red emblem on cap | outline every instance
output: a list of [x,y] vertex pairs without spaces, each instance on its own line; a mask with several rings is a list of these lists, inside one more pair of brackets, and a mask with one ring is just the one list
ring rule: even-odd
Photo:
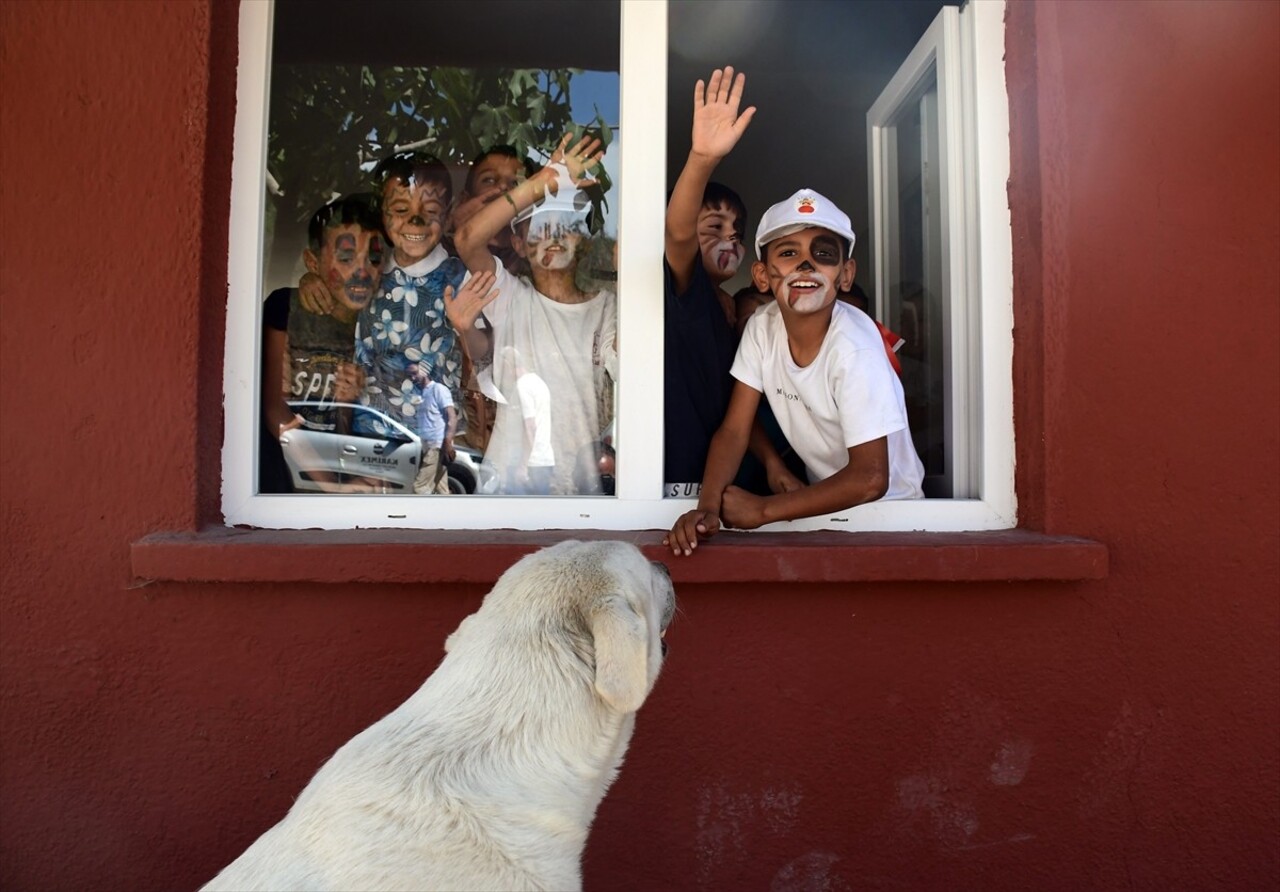
[[797,207],[797,212],[803,214],[810,214],[815,212],[815,209],[813,200],[809,198],[802,198],[798,200]]

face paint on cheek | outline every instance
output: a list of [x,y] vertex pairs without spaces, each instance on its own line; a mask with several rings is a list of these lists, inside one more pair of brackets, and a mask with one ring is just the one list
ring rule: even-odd
[[549,240],[538,243],[535,247],[535,262],[544,269],[555,270],[564,269],[571,265],[576,256],[577,244],[575,240]]
[[742,244],[721,239],[714,247],[712,253],[717,269],[729,275],[733,275],[738,269],[745,254],[745,250]]
[[[828,301],[828,295],[832,294],[832,284],[830,279],[821,272],[810,272],[794,273],[784,278],[779,289],[779,293],[786,305],[796,312],[804,314],[816,312],[824,307]],[[796,282],[816,283],[818,287],[795,287]]]

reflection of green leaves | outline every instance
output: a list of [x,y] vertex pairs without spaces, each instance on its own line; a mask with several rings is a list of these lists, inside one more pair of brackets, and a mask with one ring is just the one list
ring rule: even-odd
[[[612,180],[601,162],[591,173],[591,177],[597,181],[597,185],[589,187],[584,190],[590,199],[592,206],[590,229],[593,234],[599,234],[602,230],[605,212],[609,206],[606,195],[612,190]],[[589,125],[572,125],[568,130],[572,134],[571,145],[576,144],[584,135],[600,139],[602,150],[607,148],[613,138],[612,129],[596,109],[596,119]]]
[[[531,152],[543,158],[573,126],[570,105],[572,78],[580,69],[475,69],[353,65],[280,65],[272,69],[268,166],[285,194],[269,198],[278,217],[277,237],[291,221],[299,225],[334,194],[368,190],[368,166],[399,145],[420,145],[456,168],[465,167],[478,152],[496,144],[511,144],[522,156]],[[293,265],[301,248],[297,239],[276,238],[282,264]],[[609,181],[602,169],[596,173],[604,188],[593,193],[597,230]],[[590,128],[606,146],[613,136],[599,114]]]

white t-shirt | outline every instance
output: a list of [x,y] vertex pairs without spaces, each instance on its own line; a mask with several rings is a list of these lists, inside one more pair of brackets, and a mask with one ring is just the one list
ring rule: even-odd
[[445,433],[447,429],[447,414],[445,410],[455,406],[449,388],[437,381],[430,381],[423,390],[423,401],[417,408],[418,431],[426,447],[438,448],[442,446]]
[[734,378],[764,394],[790,444],[804,462],[811,482],[829,478],[848,464],[848,448],[887,436],[889,463],[889,484],[884,499],[922,498],[923,467],[910,439],[902,387],[886,356],[883,341],[873,321],[858,309],[838,301],[834,306],[830,325],[815,361],[802,368],[792,360],[781,312],[776,303],[756,311],[747,323],[731,372]]
[[485,461],[501,476],[520,461],[523,426],[514,360],[503,352],[510,348],[518,351],[525,371],[535,373],[545,384],[549,395],[551,443],[555,467],[551,484],[552,494],[577,493],[573,477],[579,453],[601,439],[603,425],[598,410],[600,391],[616,379],[617,363],[616,344],[617,322],[616,295],[604,290],[582,304],[560,304],[537,291],[529,281],[513,276],[495,260],[497,298],[483,310],[494,331],[492,381],[504,400],[499,402]]
[[554,451],[551,440],[551,401],[548,387],[537,374],[528,372],[518,377],[516,384],[521,414],[526,423],[532,419],[534,431],[531,450],[528,462],[528,467],[551,467],[555,465]]

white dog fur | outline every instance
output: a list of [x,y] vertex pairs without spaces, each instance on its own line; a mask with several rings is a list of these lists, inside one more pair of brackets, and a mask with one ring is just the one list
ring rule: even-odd
[[596,809],[616,775],[633,730],[635,713],[651,690],[662,664],[662,636],[674,612],[674,595],[667,571],[627,543],[570,541],[528,555],[502,575],[477,612],[467,617],[445,643],[446,657],[418,691],[400,707],[341,747],[305,788],[287,815],[205,886],[205,890],[329,889],[430,890],[568,890],[581,888],[580,859]]

